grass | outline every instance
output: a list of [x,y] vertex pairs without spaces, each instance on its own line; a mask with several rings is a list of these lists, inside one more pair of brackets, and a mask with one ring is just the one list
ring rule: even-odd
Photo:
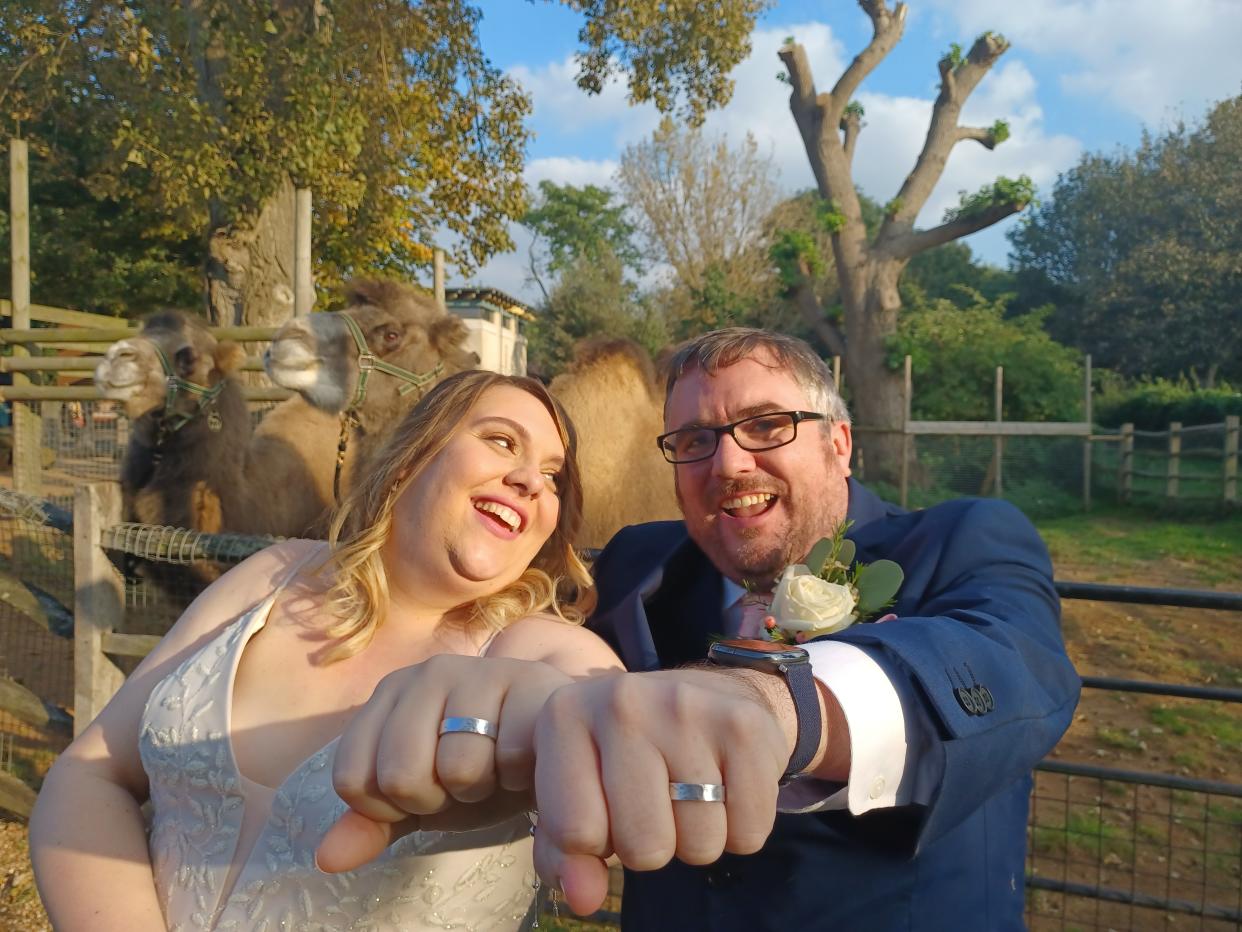
[[1151,709],[1149,714],[1154,724],[1178,736],[1202,736],[1219,743],[1223,750],[1242,752],[1242,725],[1237,718],[1222,710],[1219,703],[1205,702],[1198,705],[1174,708],[1161,706]]
[[1105,579],[1118,574],[1135,575],[1157,562],[1170,570],[1181,564],[1193,564],[1196,583],[1211,585],[1227,582],[1236,583],[1242,558],[1242,512],[1228,512],[1218,517],[1183,517],[1176,520],[1155,520],[1149,511],[1109,506],[1096,509],[1090,513],[1042,520],[1037,525],[1052,555],[1054,563],[1089,564],[1095,575]]

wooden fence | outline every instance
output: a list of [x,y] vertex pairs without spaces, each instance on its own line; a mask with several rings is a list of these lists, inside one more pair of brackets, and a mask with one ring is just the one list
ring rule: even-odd
[[[1138,497],[1137,480],[1148,480],[1148,495],[1153,482],[1162,489],[1162,497],[1168,500],[1210,498],[1234,505],[1238,500],[1238,473],[1240,418],[1236,415],[1228,415],[1224,422],[1186,427],[1180,422],[1172,422],[1166,431],[1137,431],[1133,423],[1124,423],[1115,438],[1118,443],[1117,482],[1119,499],[1128,503]],[[1188,448],[1188,441],[1216,434],[1220,435],[1219,446],[1199,445]],[[1221,488],[1219,493],[1202,494],[1198,491],[1206,485]],[[1145,450],[1135,450],[1138,441],[1144,442]]]

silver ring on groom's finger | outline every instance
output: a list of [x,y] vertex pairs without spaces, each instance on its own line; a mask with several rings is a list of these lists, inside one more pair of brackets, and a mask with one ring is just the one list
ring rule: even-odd
[[698,801],[721,802],[725,801],[725,788],[723,784],[670,782],[669,787],[670,798],[675,801]]
[[438,735],[458,733],[476,734],[488,737],[494,740],[498,737],[498,729],[495,723],[481,718],[469,717],[446,717],[440,723]]

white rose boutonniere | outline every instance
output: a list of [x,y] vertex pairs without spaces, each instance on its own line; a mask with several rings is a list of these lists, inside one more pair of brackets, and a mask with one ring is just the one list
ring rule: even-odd
[[808,638],[834,633],[847,627],[855,621],[856,596],[848,586],[826,580],[814,575],[805,564],[797,564],[786,568],[775,589],[771,610],[776,626],[786,631],[801,633]]
[[881,560],[868,564],[854,563],[855,545],[844,536],[850,525],[847,521],[839,527],[832,537],[820,540],[803,563],[786,566],[776,586],[765,631],[769,639],[786,643],[797,643],[841,631],[858,621],[869,621],[891,604],[905,577],[901,567],[893,561]]

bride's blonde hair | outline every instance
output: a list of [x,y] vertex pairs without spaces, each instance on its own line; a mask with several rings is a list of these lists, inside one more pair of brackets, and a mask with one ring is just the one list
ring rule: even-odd
[[580,623],[595,599],[590,574],[572,544],[582,521],[582,491],[573,426],[560,405],[536,379],[471,369],[448,377],[433,388],[396,427],[386,444],[377,450],[367,470],[336,509],[330,524],[328,557],[325,565],[335,578],[328,597],[337,619],[327,633],[340,641],[324,654],[327,662],[345,659],[366,647],[385,614],[389,591],[381,550],[391,533],[394,502],[445,447],[467,414],[489,389],[499,386],[517,387],[538,399],[550,413],[565,451],[565,462],[557,481],[560,508],[556,528],[529,566],[516,581],[497,592],[476,600],[469,608],[468,621],[495,631],[526,615],[548,610],[570,623]]

